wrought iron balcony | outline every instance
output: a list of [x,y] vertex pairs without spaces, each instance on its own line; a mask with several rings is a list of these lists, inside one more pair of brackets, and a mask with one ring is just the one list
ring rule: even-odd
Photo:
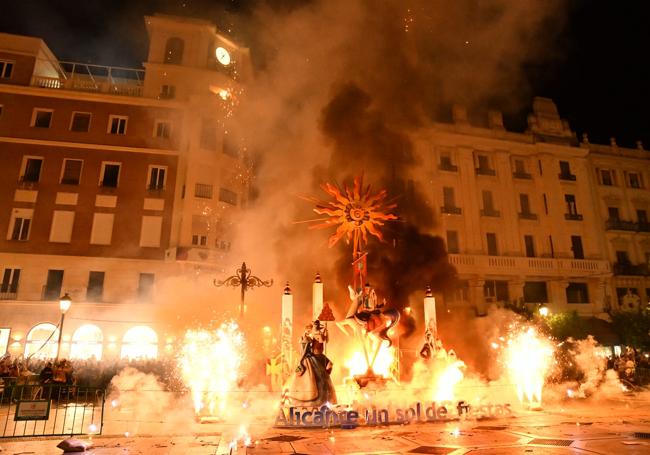
[[646,264],[642,264],[620,263],[614,263],[613,270],[615,275],[636,276],[650,276],[650,267]]
[[441,206],[441,213],[448,214],[460,215],[462,213],[462,209],[460,207],[450,206]]
[[583,220],[583,216],[582,214],[572,213],[566,213],[565,215],[565,219],[568,220],[581,221]]
[[4,291],[0,292],[0,300],[16,300],[17,298],[17,290],[12,290],[14,291],[9,290],[11,291]]
[[513,177],[513,178],[522,179],[526,179],[531,180],[532,178],[532,174],[522,171],[516,171],[512,173]]
[[558,176],[560,180],[575,181],[576,181],[576,177],[574,174],[568,173],[559,173]]
[[481,216],[492,217],[500,217],[500,212],[499,210],[491,209],[482,209],[480,212]]
[[477,175],[485,175],[494,176],[496,175],[496,171],[493,169],[489,168],[485,168],[477,167],[476,170],[475,169]]
[[539,219],[538,218],[537,214],[536,214],[529,212],[522,212],[518,214],[520,219],[535,220]]
[[639,222],[638,224],[637,222],[637,227],[638,231],[643,232],[650,232],[650,223],[646,222]]
[[441,170],[453,172],[458,172],[458,166],[450,163],[441,162],[438,167],[439,170]]
[[638,224],[634,222],[617,219],[607,219],[606,222],[606,229],[609,230],[635,231],[639,230]]

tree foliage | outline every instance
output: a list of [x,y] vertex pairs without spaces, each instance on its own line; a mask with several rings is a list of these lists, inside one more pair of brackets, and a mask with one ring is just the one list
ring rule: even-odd
[[633,347],[640,350],[650,350],[650,311],[611,311],[610,316],[612,321],[613,329],[625,345]]
[[570,337],[577,340],[586,338],[588,334],[588,328],[585,320],[578,315],[576,310],[568,312],[562,312],[549,315],[545,319],[546,324],[550,333],[555,339],[563,341]]

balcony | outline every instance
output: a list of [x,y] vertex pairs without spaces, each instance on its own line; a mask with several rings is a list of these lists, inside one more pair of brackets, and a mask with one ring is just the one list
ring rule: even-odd
[[566,220],[581,221],[583,220],[583,216],[582,214],[572,213],[567,213],[566,212],[565,217]]
[[496,172],[494,169],[488,168],[483,168],[479,167],[475,169],[477,175],[481,175],[496,176]]
[[3,291],[5,292],[0,292],[0,300],[16,300],[17,298],[17,291]]
[[639,230],[639,225],[634,222],[617,219],[607,219],[606,222],[606,229],[609,230],[634,231]]
[[650,268],[648,264],[642,264],[620,263],[616,262],[613,266],[614,275],[637,276],[650,276]]
[[480,212],[481,217],[482,216],[489,217],[501,217],[500,212],[499,210],[491,209],[482,209]]
[[611,271],[610,262],[602,260],[565,259],[526,257],[448,254],[450,264],[454,265],[460,274],[476,274],[481,275],[485,274],[524,275],[563,277],[580,276],[580,277],[609,275]]
[[462,214],[462,210],[460,207],[448,206],[441,206],[441,213],[446,214],[458,215]]
[[568,173],[559,173],[558,176],[560,180],[571,181],[576,181],[576,177],[574,174]]
[[458,172],[458,166],[450,163],[441,162],[438,167],[439,170],[454,172]]
[[201,247],[195,246],[197,247],[177,247],[175,253],[176,253],[175,258],[178,261],[184,261],[192,263],[198,263],[216,265],[223,264],[223,261],[226,254],[223,250],[215,248]]
[[532,174],[522,171],[516,171],[512,173],[513,177],[514,178],[519,179],[523,179],[532,180]]
[[538,218],[537,214],[532,213],[528,212],[522,212],[518,214],[519,218],[519,219],[532,220],[537,220]]
[[144,70],[138,69],[87,64],[72,62],[57,62],[56,68],[59,74],[55,77],[33,75],[31,85],[40,88],[100,93],[123,96],[138,97],[143,97]]

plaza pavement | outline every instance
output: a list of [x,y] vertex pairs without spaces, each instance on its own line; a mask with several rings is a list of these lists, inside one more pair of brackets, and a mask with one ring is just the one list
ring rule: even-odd
[[[361,427],[354,429],[313,429],[291,430],[252,426],[249,430],[252,440],[252,446],[232,448],[229,439],[221,436],[225,429],[216,424],[197,425],[195,434],[163,435],[159,434],[117,435],[96,436],[92,438],[93,448],[86,453],[97,455],[142,455],[288,454],[439,454],[443,455],[576,454],[594,455],[629,454],[650,454],[650,402],[644,399],[627,398],[619,400],[574,402],[564,408],[560,405],[540,411],[532,411],[501,419],[456,421],[441,423],[396,425],[379,427]],[[1,455],[46,455],[63,453],[55,447],[63,438],[21,439],[0,440]]]

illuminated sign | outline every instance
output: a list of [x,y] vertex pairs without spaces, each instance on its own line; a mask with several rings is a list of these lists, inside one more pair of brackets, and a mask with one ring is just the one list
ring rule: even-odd
[[422,422],[438,422],[458,419],[464,417],[474,418],[497,417],[505,417],[513,414],[509,404],[482,404],[478,406],[473,406],[462,400],[455,403],[449,401],[425,403],[416,403],[409,407],[403,408],[379,409],[375,408],[353,409],[337,409],[324,405],[319,408],[297,407],[281,408],[276,418],[275,427],[281,428],[294,427],[323,427],[338,426],[352,428],[360,425],[395,424]]

